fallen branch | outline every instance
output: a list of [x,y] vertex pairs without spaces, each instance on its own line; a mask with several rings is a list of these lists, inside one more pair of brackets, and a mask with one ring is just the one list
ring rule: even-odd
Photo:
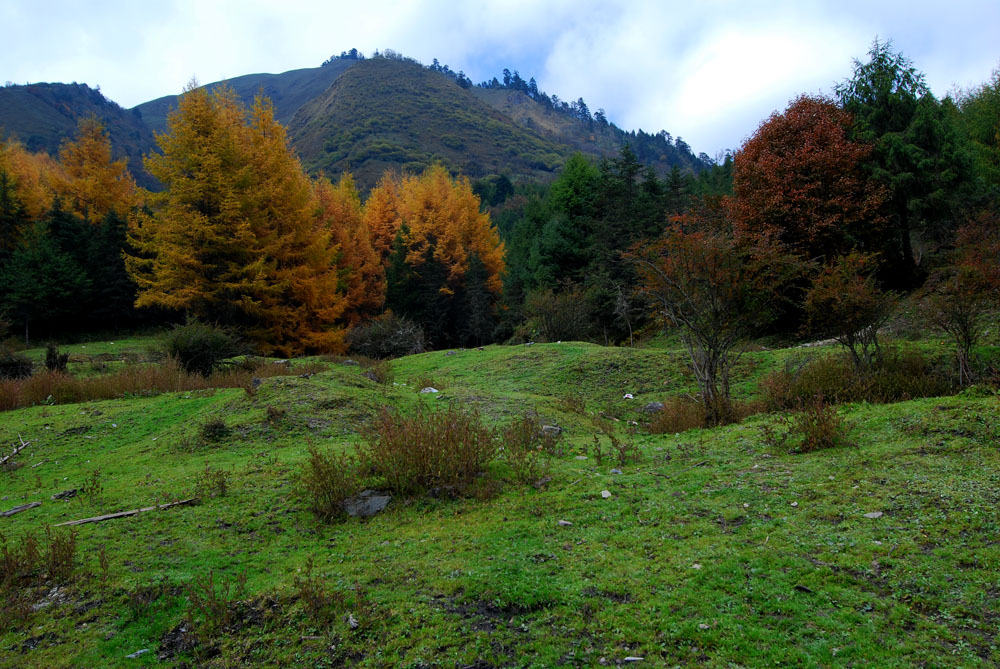
[[0,459],[0,466],[4,465],[9,459],[15,456],[32,442],[25,442],[19,433],[18,438],[20,442],[20,445],[15,447],[14,452]]
[[41,506],[41,502],[33,502],[28,504],[17,506],[7,511],[0,513],[0,516],[7,517],[12,516],[16,514],[36,507]]
[[667,475],[655,472],[650,472],[652,475],[661,477],[668,480],[675,478],[681,474],[694,468],[704,465],[708,463],[708,461],[701,461],[682,470],[678,472],[673,475]]
[[99,516],[64,522],[54,526],[78,525],[90,523],[101,522],[107,520],[136,515],[140,513],[160,509],[164,509],[175,506],[192,504],[198,501],[198,498],[190,498],[185,500],[154,506],[136,509]]

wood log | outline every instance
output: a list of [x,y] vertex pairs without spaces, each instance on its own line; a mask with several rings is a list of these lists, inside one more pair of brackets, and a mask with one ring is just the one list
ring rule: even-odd
[[136,509],[93,517],[59,523],[54,526],[61,526],[78,525],[90,523],[101,522],[107,520],[131,516],[150,511],[169,508],[175,506],[192,504],[200,500],[197,497],[187,499],[160,505]]
[[24,441],[20,434],[18,436],[19,441],[21,442],[20,445],[15,447],[14,452],[0,459],[0,466],[4,465],[9,459],[15,456],[32,442],[24,442]]
[[17,506],[7,511],[0,513],[0,516],[7,517],[12,516],[16,514],[36,507],[41,506],[41,502],[33,502],[23,505]]

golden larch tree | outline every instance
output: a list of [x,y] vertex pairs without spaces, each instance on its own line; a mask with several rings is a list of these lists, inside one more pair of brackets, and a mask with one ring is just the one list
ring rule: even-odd
[[383,264],[372,243],[372,235],[363,216],[361,201],[351,174],[344,174],[335,186],[326,178],[321,176],[314,181],[313,187],[318,210],[318,220],[321,228],[329,232],[340,251],[337,262],[341,285],[346,294],[348,305],[341,319],[349,325],[354,325],[367,317],[375,315],[384,304],[386,286]]
[[139,253],[125,258],[128,269],[140,287],[136,306],[162,306],[186,311],[196,316],[242,328],[265,351],[288,355],[308,350],[340,350],[344,331],[335,324],[347,303],[338,285],[335,261],[338,250],[329,233],[316,224],[310,183],[289,147],[283,127],[275,121],[271,104],[259,96],[249,114],[229,87],[219,87],[212,92],[189,86],[168,119],[168,132],[156,137],[162,153],[146,157],[146,167],[166,188],[152,199],[153,214],[137,214],[130,223],[130,240]]
[[98,224],[112,211],[124,216],[139,203],[139,191],[124,159],[112,161],[111,143],[101,122],[93,116],[80,119],[76,139],[62,143],[59,156],[63,169],[62,178],[56,180],[55,187],[67,209],[92,224]]

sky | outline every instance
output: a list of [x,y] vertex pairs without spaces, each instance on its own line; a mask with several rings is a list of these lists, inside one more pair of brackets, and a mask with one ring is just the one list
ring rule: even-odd
[[726,149],[738,149],[764,119],[800,94],[832,93],[835,84],[851,76],[853,58],[863,59],[875,38],[892,40],[894,48],[910,58],[938,97],[985,82],[1000,64],[1000,4],[997,0],[938,2],[907,1],[711,0],[409,0],[324,1],[134,0],[3,0],[0,4],[4,43],[0,50],[0,81],[22,84],[42,81],[87,83],[126,108],[161,96],[177,94],[193,76],[202,84],[256,72],[278,72],[320,65],[327,57],[355,47],[366,54],[389,48],[427,64],[434,58],[478,82],[500,75],[504,67],[535,77],[540,89],[566,100],[583,98],[592,112],[602,107],[610,120],[626,130],[667,131],[713,158]]

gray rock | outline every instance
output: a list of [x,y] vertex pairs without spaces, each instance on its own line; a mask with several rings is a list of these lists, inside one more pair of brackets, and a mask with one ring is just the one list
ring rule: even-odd
[[343,504],[345,512],[352,517],[370,517],[381,511],[388,505],[392,498],[390,495],[386,495],[373,490],[365,490],[359,494],[345,500]]
[[623,473],[620,469],[614,468],[610,470],[610,474],[615,475],[619,475]]
[[436,394],[440,392],[436,389],[432,387],[425,387],[418,392],[421,394]]
[[134,659],[139,657],[147,653],[151,652],[149,648],[144,648],[126,656],[126,657],[130,659]]
[[647,404],[643,407],[642,411],[649,413],[655,413],[663,410],[665,405],[661,402],[655,401]]
[[543,425],[541,429],[543,433],[547,435],[558,436],[563,432],[563,428],[553,425]]
[[56,500],[69,499],[75,497],[78,493],[78,489],[72,489],[53,494],[50,499]]
[[558,520],[556,525],[563,526],[572,526],[572,522],[564,520]]
[[357,366],[360,364],[356,361],[351,359],[346,359],[348,360],[344,360],[341,364],[351,366]]
[[374,382],[375,382],[379,381],[376,375],[373,371],[367,371],[362,374],[362,376]]
[[880,518],[883,514],[883,512],[879,511],[874,511],[876,512],[872,512],[866,513],[865,512],[864,517],[871,519],[875,519]]

